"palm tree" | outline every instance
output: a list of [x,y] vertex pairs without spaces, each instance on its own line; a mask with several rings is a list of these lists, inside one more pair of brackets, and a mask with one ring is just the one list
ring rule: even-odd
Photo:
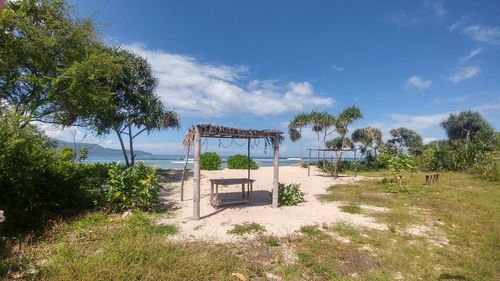
[[365,154],[373,156],[376,158],[378,149],[382,144],[382,133],[380,129],[371,127],[366,127],[364,128],[360,128],[356,130],[352,134],[352,140],[357,143],[360,143],[360,150],[363,158]]
[[308,114],[308,124],[312,126],[312,130],[317,133],[318,149],[317,155],[318,161],[320,156],[320,152],[319,149],[321,148],[320,133],[323,132],[323,123],[322,125],[323,114],[319,112],[315,111],[313,111]]
[[[341,145],[341,150],[346,146],[346,136],[348,132],[348,126],[352,124],[355,121],[364,118],[360,108],[357,106],[351,106],[344,109],[338,114],[336,119],[335,126],[337,132],[339,136],[339,140]],[[338,161],[341,160],[342,152],[336,151],[337,160],[335,163],[335,176],[337,176]]]
[[302,128],[307,126],[309,123],[309,114],[305,113],[300,113],[296,115],[295,115],[293,120],[290,123],[288,127],[289,127],[289,133],[290,139],[294,142],[298,140],[300,140],[300,160],[301,166],[303,163],[303,154],[302,133]]

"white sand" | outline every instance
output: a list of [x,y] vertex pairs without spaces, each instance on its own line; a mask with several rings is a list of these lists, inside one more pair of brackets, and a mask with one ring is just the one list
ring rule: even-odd
[[[358,226],[380,229],[386,229],[385,225],[377,223],[370,217],[364,215],[344,213],[338,208],[342,203],[334,202],[320,202],[316,195],[327,193],[326,189],[331,185],[362,180],[363,176],[353,177],[340,177],[336,179],[324,176],[319,171],[311,170],[311,176],[307,177],[307,169],[294,166],[280,167],[280,183],[300,183],[302,191],[306,192],[305,201],[297,206],[271,208],[271,199],[273,168],[267,166],[251,172],[251,178],[256,180],[254,184],[254,205],[241,205],[229,206],[216,210],[209,204],[210,186],[209,179],[220,178],[237,178],[246,177],[247,170],[237,170],[201,171],[201,219],[197,221],[192,220],[192,198],[193,182],[191,177],[185,182],[184,201],[180,203],[180,187],[179,172],[165,188],[163,200],[177,208],[173,217],[161,219],[160,223],[176,224],[181,231],[172,239],[185,240],[200,240],[218,242],[224,242],[237,241],[242,238],[227,233],[235,224],[250,223],[254,222],[264,226],[268,235],[285,236],[295,233],[304,225],[329,225],[340,222],[344,222]],[[227,186],[219,188],[219,192],[240,196],[241,192],[241,186]]]

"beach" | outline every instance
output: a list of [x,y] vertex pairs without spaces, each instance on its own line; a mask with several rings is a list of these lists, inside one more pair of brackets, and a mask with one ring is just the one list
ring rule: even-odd
[[[294,234],[302,227],[308,225],[315,225],[322,226],[342,222],[359,226],[377,229],[386,229],[385,225],[375,222],[373,218],[362,214],[351,214],[343,212],[339,209],[341,202],[323,202],[318,199],[318,195],[327,193],[326,189],[333,185],[356,182],[366,178],[361,176],[356,177],[350,176],[335,178],[326,176],[320,171],[313,168],[309,177],[307,173],[307,169],[296,166],[285,166],[280,168],[280,182],[285,184],[300,183],[302,191],[306,192],[303,202],[296,206],[284,206],[274,209],[271,206],[272,179],[273,167],[263,167],[251,171],[251,178],[255,180],[254,187],[254,204],[226,206],[217,210],[209,203],[210,191],[210,179],[229,178],[245,178],[248,170],[234,170],[226,169],[214,171],[201,171],[201,220],[192,220],[192,207],[193,181],[191,176],[186,180],[184,190],[184,201],[180,202],[180,171],[173,172],[172,177],[164,186],[162,200],[175,210],[173,214],[161,219],[158,223],[175,224],[181,231],[171,239],[186,240],[197,240],[217,242],[227,242],[236,241],[243,238],[228,234],[229,230],[237,224],[252,223],[258,223],[266,229],[266,234],[281,237]],[[220,187],[221,196],[239,196],[241,192],[241,185],[237,186],[226,186]],[[365,207],[374,209],[373,206]]]

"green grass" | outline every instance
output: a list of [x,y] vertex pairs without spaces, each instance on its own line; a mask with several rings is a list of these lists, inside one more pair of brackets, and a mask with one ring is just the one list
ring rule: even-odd
[[241,224],[238,224],[234,225],[232,229],[228,230],[227,234],[231,234],[239,236],[246,234],[260,234],[266,232],[265,228],[261,225],[257,223],[245,223]]
[[352,214],[358,214],[362,213],[362,210],[360,206],[355,204],[350,204],[348,205],[344,205],[340,206],[340,209],[344,212]]
[[[300,231],[303,235],[280,237],[259,235],[257,239],[248,239],[241,243],[218,244],[197,242],[183,243],[170,241],[169,237],[177,232],[175,225],[159,225],[155,223],[158,214],[137,212],[125,217],[97,212],[89,213],[73,220],[58,223],[39,240],[31,243],[29,239],[9,242],[12,250],[0,259],[0,278],[8,278],[13,272],[24,272],[23,279],[60,280],[128,280],[132,279],[165,280],[236,280],[232,273],[239,273],[251,280],[266,280],[267,272],[279,276],[284,280],[393,280],[397,277],[404,280],[498,280],[500,268],[500,189],[497,183],[491,183],[473,176],[454,173],[441,173],[439,184],[423,186],[423,174],[417,173],[410,176],[411,189],[406,193],[390,193],[390,187],[375,179],[352,184],[331,187],[321,200],[345,202],[346,206],[374,205],[387,208],[385,212],[363,209],[363,215],[371,216],[388,227],[389,231],[357,227],[346,223],[318,226],[304,226]],[[254,223],[234,225],[230,231],[235,235],[250,233],[265,234],[264,226]],[[425,225],[431,232],[423,236],[411,234],[404,231],[415,225]]]
[[[410,175],[409,192],[390,193],[391,187],[378,180],[368,180],[356,184],[333,186],[329,189],[329,193],[319,197],[325,201],[341,201],[350,204],[360,204],[373,205],[387,208],[388,212],[369,212],[376,220],[387,225],[390,231],[380,231],[355,228],[351,226],[341,225],[334,226],[331,230],[340,235],[348,238],[359,247],[368,246],[381,258],[382,263],[397,270],[407,279],[435,280],[439,278],[453,278],[460,280],[493,280],[499,277],[500,260],[500,192],[499,183],[489,182],[475,176],[456,173],[441,173],[439,182],[430,186],[424,186],[424,173],[415,173]],[[405,233],[405,230],[416,225],[422,225],[430,229],[430,233],[423,237]],[[376,176],[385,174],[381,170]]]

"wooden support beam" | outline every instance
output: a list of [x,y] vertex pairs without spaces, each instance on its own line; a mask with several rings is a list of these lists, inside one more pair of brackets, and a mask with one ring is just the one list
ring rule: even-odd
[[196,130],[194,140],[194,165],[193,170],[194,174],[193,195],[193,220],[200,220],[200,169],[201,147],[201,135],[199,130],[196,126]]
[[248,177],[246,178],[250,179],[250,167],[251,169],[250,160],[250,140],[252,139],[248,138],[247,153],[248,161],[247,165],[248,173]]
[[185,173],[186,173],[189,156],[190,150],[190,146],[188,146],[186,153],[184,167],[181,178],[181,203],[184,199],[184,187]]
[[273,182],[272,203],[272,208],[276,208],[278,207],[279,191],[279,140],[280,142],[279,136],[275,136],[273,139],[274,153],[274,167]]
[[308,176],[310,176],[311,158],[311,155],[312,151],[313,150],[309,149],[308,162]]

